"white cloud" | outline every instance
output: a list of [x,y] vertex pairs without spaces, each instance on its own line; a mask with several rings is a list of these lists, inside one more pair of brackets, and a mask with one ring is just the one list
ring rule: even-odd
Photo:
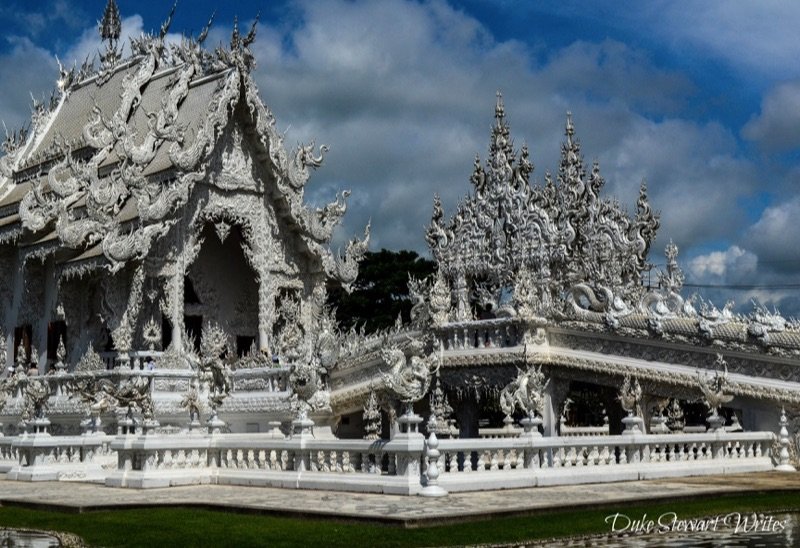
[[800,212],[800,197],[796,197],[788,201],[766,208],[759,219],[747,230],[744,239],[750,248],[756,250],[759,255],[772,270],[779,273],[797,273],[800,268],[800,247],[798,243]]
[[620,15],[629,27],[643,29],[667,43],[674,49],[694,58],[699,52],[722,60],[743,73],[756,74],[769,77],[785,77],[788,72],[794,76],[800,75],[800,65],[796,62],[800,55],[800,42],[797,38],[797,30],[800,26],[800,4],[792,0],[763,0],[756,2],[733,2],[725,0],[691,0],[680,2],[663,0],[643,5]]
[[[680,117],[694,91],[692,83],[679,73],[662,69],[640,49],[616,41],[578,41],[539,57],[521,41],[498,41],[481,22],[441,0],[423,3],[400,0],[311,2],[300,0],[289,23],[261,24],[253,48],[258,66],[255,76],[265,101],[275,112],[280,130],[290,127],[285,144],[314,139],[332,145],[323,167],[312,176],[307,195],[314,204],[331,200],[337,189],[353,188],[350,207],[337,243],[361,231],[368,218],[373,219],[373,247],[425,249],[423,227],[429,222],[433,193],[441,194],[448,213],[470,189],[468,181],[476,151],[485,160],[496,89],[502,89],[516,147],[527,141],[536,167],[534,178],[541,181],[546,170],[556,171],[566,110],[572,110],[587,163],[597,158],[608,184],[604,192],[633,207],[642,178],[647,180],[653,207],[662,212],[662,230],[652,253],[656,263],[668,238],[673,238],[685,256],[694,257],[688,271],[699,280],[711,283],[749,283],[768,276],[774,262],[796,248],[790,218],[800,218],[800,205],[789,200],[767,209],[752,229],[745,213],[747,197],[763,188],[763,164],[741,152],[735,131],[713,120],[700,122]],[[664,24],[646,27],[666,36],[673,32],[678,49],[702,49],[745,68],[752,62],[741,43],[726,48],[730,28],[739,28],[739,38],[766,32],[757,21],[750,35],[742,34],[746,9],[736,4],[720,20],[721,36],[702,36],[700,30],[679,28],[677,16],[696,9],[698,29],[709,29],[722,4],[711,2],[688,9],[660,3]],[[0,58],[0,72],[29,78],[33,89],[50,89],[57,73],[50,53],[21,40],[18,50]],[[765,98],[761,112],[741,133],[765,142],[780,121],[777,115],[796,89],[787,83]],[[102,48],[95,27],[87,28],[62,61],[80,60]],[[20,104],[14,95],[0,95],[0,113],[28,113],[26,91]],[[216,24],[206,46],[229,42],[230,28]],[[133,14],[122,22],[125,37],[141,32],[142,17]],[[767,63],[785,58],[783,50],[768,58],[771,43],[751,45]],[[16,92],[18,85],[0,79],[0,93]],[[656,10],[629,15],[629,19],[655,17]],[[777,43],[786,38],[782,20],[774,38]],[[712,250],[722,240],[727,249]],[[40,69],[49,62],[52,72]]]
[[794,149],[800,148],[800,79],[790,82],[784,83],[771,90],[762,100],[760,113],[752,118],[743,128],[742,134],[745,138],[756,141],[766,148],[781,150]]
[[[572,110],[588,164],[597,157],[609,183],[607,193],[633,205],[642,177],[648,180],[654,207],[663,211],[663,233],[686,246],[742,227],[736,198],[751,191],[756,180],[754,165],[738,156],[735,136],[716,123],[701,124],[670,117],[693,89],[683,76],[657,68],[644,53],[619,42],[578,43],[554,52],[538,66],[523,43],[496,41],[478,21],[442,2],[421,3],[388,0],[379,2],[301,2],[302,24],[290,30],[263,28],[254,46],[259,68],[256,75],[262,94],[277,116],[281,128],[292,124],[287,143],[314,138],[333,145],[324,166],[311,180],[309,197],[330,200],[333,187],[345,185],[364,198],[367,210],[349,209],[343,234],[352,235],[372,215],[375,246],[424,249],[422,226],[429,222],[432,194],[440,192],[448,212],[469,189],[468,178],[476,151],[485,159],[495,91],[502,88],[516,146],[527,141],[536,167],[535,178],[542,180],[545,170],[556,170],[566,110]],[[659,112],[659,121],[652,121],[641,112]],[[714,201],[716,208],[708,209],[706,199]],[[704,200],[691,199],[701,193]]]
[[19,127],[29,122],[31,110],[31,94],[41,101],[45,93],[49,94],[53,87],[58,73],[56,61],[49,52],[35,45],[28,38],[8,37],[12,47],[10,51],[0,56],[0,74],[4,75],[0,80],[0,120],[4,121],[10,130]]
[[707,280],[715,278],[726,280],[733,280],[745,278],[755,273],[758,263],[758,258],[755,254],[734,245],[723,251],[714,251],[704,255],[699,255],[688,262],[689,271],[695,280]]

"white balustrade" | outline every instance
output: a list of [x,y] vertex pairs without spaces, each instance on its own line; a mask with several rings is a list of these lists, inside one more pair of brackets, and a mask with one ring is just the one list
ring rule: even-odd
[[607,424],[602,426],[568,426],[562,422],[560,425],[559,434],[563,437],[601,436],[605,436],[609,435],[609,427]]
[[[34,481],[70,480],[85,481],[104,481],[107,474],[117,466],[117,456],[111,447],[112,436],[102,434],[81,436],[53,436],[46,435],[25,435],[0,439],[0,463],[16,456],[16,462],[7,469],[7,478],[11,480]],[[9,445],[6,440],[12,440]]]
[[[412,494],[419,493],[426,482],[426,464],[435,456],[438,485],[447,492],[577,483],[588,483],[767,470],[773,469],[770,453],[775,435],[770,432],[709,433],[626,436],[535,437],[528,435],[482,439],[444,439],[427,455],[422,434],[399,435],[391,441],[345,440],[319,440],[312,438],[277,439],[268,434],[165,435],[161,434],[110,436],[21,436],[0,438],[0,465],[17,462],[12,469],[52,472],[52,468],[92,464],[95,470],[103,469],[102,462],[113,462],[114,470],[105,470],[106,485],[142,488],[197,483],[211,483]],[[44,472],[35,477],[17,473],[16,479],[42,479]],[[65,473],[52,479],[77,479]]]
[[458,350],[512,347],[522,343],[520,335],[522,329],[518,320],[510,318],[497,318],[470,322],[469,324],[450,324],[439,328],[438,333],[439,340],[443,342],[445,350]]

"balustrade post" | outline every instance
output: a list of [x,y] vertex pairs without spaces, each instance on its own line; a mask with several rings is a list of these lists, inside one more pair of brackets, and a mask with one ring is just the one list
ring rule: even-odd
[[793,472],[797,470],[790,462],[790,455],[789,450],[790,440],[787,427],[788,423],[784,407],[781,411],[779,436],[778,440],[780,445],[779,462],[775,469],[779,471],[788,472]]
[[440,453],[438,449],[439,442],[435,434],[432,430],[426,443],[426,457],[428,462],[425,473],[426,480],[426,484],[421,491],[420,494],[427,497],[440,497],[449,494],[442,487],[438,485],[438,478],[440,474],[438,464]]

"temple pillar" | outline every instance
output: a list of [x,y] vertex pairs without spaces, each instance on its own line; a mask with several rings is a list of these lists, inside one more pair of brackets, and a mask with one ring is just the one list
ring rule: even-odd
[[569,392],[570,384],[568,380],[555,378],[551,377],[544,393],[544,403],[543,424],[544,436],[558,436],[561,412],[565,400]]
[[274,276],[270,275],[261,275],[259,278],[259,289],[258,326],[259,350],[263,354],[271,357],[271,338],[275,315],[275,303]]
[[22,300],[24,285],[24,277],[25,265],[22,261],[22,257],[18,254],[17,262],[18,266],[14,271],[14,276],[12,285],[13,291],[11,306],[6,315],[6,325],[8,329],[8,333],[6,333],[6,368],[14,366],[14,357],[15,347],[14,334],[19,318],[19,312]]
[[48,326],[50,322],[52,311],[55,306],[56,290],[56,281],[54,273],[54,261],[51,256],[46,260],[43,276],[44,291],[43,306],[40,318],[37,325],[38,333],[32,334],[37,342],[36,347],[39,352],[38,371],[40,375],[46,374],[47,370],[48,330]]
[[170,319],[172,331],[172,346],[177,352],[181,352],[183,348],[184,316],[184,270],[176,262],[170,290],[172,295],[170,300],[172,305],[170,313]]

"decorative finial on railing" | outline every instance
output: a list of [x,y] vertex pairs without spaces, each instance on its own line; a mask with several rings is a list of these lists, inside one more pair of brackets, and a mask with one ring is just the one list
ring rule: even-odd
[[420,493],[422,496],[435,497],[447,496],[448,492],[438,485],[438,478],[440,474],[438,465],[439,459],[441,453],[438,449],[439,442],[434,431],[432,429],[426,442],[426,453],[427,467],[425,473],[427,483]]
[[719,411],[723,404],[730,402],[734,396],[727,393],[730,383],[728,379],[727,363],[722,354],[718,353],[714,362],[715,368],[715,373],[714,377],[710,377],[707,373],[701,377],[700,371],[697,371],[698,384],[700,389],[703,394],[703,401],[710,411],[707,420],[712,431],[717,431],[723,428],[726,422],[724,417],[719,415]]
[[622,422],[625,426],[623,434],[635,435],[644,433],[644,422],[641,416],[642,415],[640,406],[643,395],[642,389],[638,379],[625,375],[621,389],[618,398],[623,409],[627,412],[627,416],[623,418]]
[[796,469],[790,462],[790,455],[789,450],[790,440],[788,430],[787,428],[788,422],[785,412],[785,408],[782,407],[780,421],[780,428],[778,441],[780,446],[779,459],[779,463],[775,469],[779,471],[792,472],[796,471]]

